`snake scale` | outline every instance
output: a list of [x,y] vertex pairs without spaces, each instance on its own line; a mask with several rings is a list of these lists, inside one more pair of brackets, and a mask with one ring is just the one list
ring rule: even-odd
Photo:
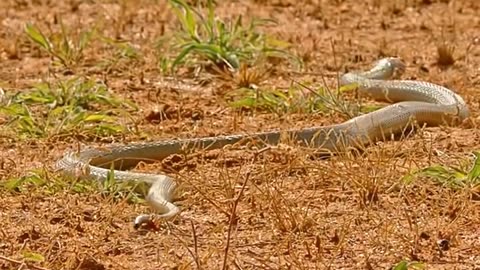
[[67,152],[57,163],[58,168],[66,174],[77,175],[80,168],[85,176],[102,181],[107,179],[112,162],[115,166],[114,175],[115,181],[135,180],[145,182],[150,185],[146,200],[155,211],[155,214],[140,214],[135,220],[136,227],[155,218],[169,218],[178,214],[180,210],[172,201],[177,185],[173,178],[167,175],[139,173],[119,170],[119,165],[126,168],[135,166],[140,160],[160,160],[172,154],[181,153],[186,150],[201,149],[206,150],[222,148],[227,145],[236,143],[248,138],[254,138],[262,140],[267,144],[274,145],[279,142],[282,134],[286,134],[313,147],[336,153],[342,149],[363,147],[373,142],[383,140],[392,135],[401,133],[415,120],[418,125],[436,126],[444,124],[456,125],[469,116],[469,111],[462,97],[447,88],[427,82],[410,80],[386,80],[397,74],[402,73],[406,67],[400,59],[391,57],[379,60],[368,72],[352,72],[342,75],[339,81],[341,85],[355,84],[360,93],[367,94],[378,100],[394,103],[376,111],[361,115],[342,123],[325,126],[294,130],[263,132],[259,133],[198,138],[135,143],[124,145],[110,145],[101,149],[89,148],[76,152]]

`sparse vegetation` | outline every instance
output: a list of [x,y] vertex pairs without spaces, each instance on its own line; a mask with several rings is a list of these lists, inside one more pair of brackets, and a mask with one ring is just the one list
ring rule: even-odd
[[[47,1],[7,1],[0,1],[0,14],[4,14],[0,31],[0,215],[0,269],[295,269],[389,269],[402,270],[447,268],[470,269],[478,268],[480,245],[478,237],[480,154],[472,151],[478,148],[477,64],[480,60],[474,42],[479,5],[474,1],[457,1],[453,8],[442,1],[373,1],[370,9],[358,13],[361,4],[350,1],[307,1],[301,5],[290,1],[130,1],[68,1],[53,5]],[[317,158],[314,149],[306,149],[286,140],[278,145],[261,148],[255,143],[234,145],[212,151],[173,155],[162,161],[142,162],[132,170],[153,173],[169,173],[181,186],[181,215],[170,220],[156,220],[152,225],[134,229],[131,223],[137,214],[151,212],[144,201],[146,187],[133,182],[116,183],[112,175],[104,182],[62,175],[55,170],[55,163],[65,152],[87,147],[102,147],[110,143],[121,143],[289,129],[334,124],[382,106],[358,98],[354,87],[336,88],[339,71],[363,69],[379,56],[397,55],[408,62],[405,78],[426,80],[452,87],[465,99],[471,110],[470,120],[459,127],[426,128],[400,141],[380,142],[358,152],[343,153],[327,159]],[[439,21],[446,13],[455,17],[455,27],[445,26],[444,33],[457,37],[445,51],[453,56],[454,64],[447,69],[429,67],[438,60],[432,47]],[[295,55],[301,55],[306,62],[301,71],[293,70],[299,62]],[[150,122],[148,113],[153,107],[161,116]],[[412,21],[409,14],[422,14]]]
[[443,43],[437,46],[437,64],[441,66],[447,67],[453,65],[455,62],[454,54],[455,48],[454,46],[446,44],[444,41]]
[[96,61],[93,66],[97,67],[106,74],[110,74],[114,70],[128,69],[133,62],[141,60],[141,54],[130,42],[126,41],[116,40],[102,35],[97,32],[97,28],[88,28],[79,32],[79,34],[73,34],[60,20],[61,32],[57,33],[44,34],[35,24],[26,24],[25,32],[29,39],[37,45],[53,59],[52,63],[54,67],[60,67],[64,69],[63,72],[72,73],[77,68],[81,66],[86,58],[85,50],[95,41],[99,41],[104,44],[110,47],[109,55]]
[[110,74],[112,71],[117,70],[121,71],[130,69],[132,64],[141,60],[142,56],[138,49],[136,48],[130,43],[126,41],[117,41],[113,39],[106,37],[101,37],[101,39],[104,43],[108,44],[112,49],[108,51],[111,52],[109,56],[102,60],[97,64],[100,68],[103,71],[107,74]]
[[19,177],[13,177],[4,181],[0,182],[1,188],[14,194],[17,193],[33,191],[40,192],[45,196],[50,196],[64,192],[68,192],[80,194],[99,194],[103,198],[107,200],[117,201],[125,200],[134,203],[144,203],[143,198],[147,191],[145,183],[135,182],[116,182],[113,177],[113,173],[105,182],[92,181],[91,179],[78,179],[61,176],[49,173],[45,168],[38,168],[30,171]]
[[230,95],[239,97],[229,104],[234,108],[256,110],[274,113],[280,115],[297,112],[312,112],[319,111],[324,107],[322,102],[308,94],[302,92],[299,88],[293,86],[286,90],[278,89],[264,89],[258,88],[254,89],[246,88],[241,88]]
[[338,113],[347,119],[357,116],[362,113],[367,113],[378,109],[382,106],[375,105],[363,104],[361,99],[350,100],[345,94],[354,90],[356,86],[354,85],[343,86],[335,90],[325,87],[314,89],[302,83],[293,83],[287,90],[274,88],[270,89],[254,86],[241,88],[229,94],[233,100],[230,104],[233,108],[264,111],[270,112],[279,115],[295,113],[329,113],[334,112]]
[[0,111],[6,118],[6,124],[12,128],[21,138],[64,136],[77,136],[90,138],[117,135],[128,130],[117,120],[121,117],[127,117],[125,109],[136,109],[135,105],[112,94],[104,84],[85,78],[74,78],[70,79],[36,84],[31,90],[8,95],[4,102],[4,106],[0,107]]
[[95,34],[95,29],[88,30],[80,32],[77,38],[73,38],[73,36],[64,24],[60,20],[61,32],[59,33],[53,33],[49,35],[44,34],[38,27],[33,24],[26,24],[25,32],[30,39],[48,53],[50,57],[54,59],[53,64],[58,66],[62,66],[67,69],[71,69],[80,64],[80,63],[84,58],[84,51],[90,43]]
[[425,177],[429,178],[443,186],[456,190],[465,188],[470,189],[475,193],[477,197],[480,196],[480,152],[477,151],[473,152],[474,157],[473,164],[462,164],[461,167],[441,165],[438,164],[426,167],[422,169],[413,172],[404,177],[404,180],[408,183],[419,177]]
[[[297,64],[301,63],[299,59],[287,51],[289,44],[261,32],[258,28],[274,22],[270,19],[254,19],[245,27],[241,15],[235,19],[225,21],[219,18],[215,12],[215,1],[207,0],[206,13],[201,9],[196,9],[183,0],[169,0],[170,5],[182,27],[171,36],[167,35],[160,38],[158,45],[160,52],[160,66],[163,71],[174,70],[178,65],[192,63],[197,64],[207,61],[218,66],[225,66],[232,70],[239,69],[242,63],[252,64],[260,59],[275,58],[282,58],[292,60]],[[168,57],[171,51],[176,54],[172,62]]]

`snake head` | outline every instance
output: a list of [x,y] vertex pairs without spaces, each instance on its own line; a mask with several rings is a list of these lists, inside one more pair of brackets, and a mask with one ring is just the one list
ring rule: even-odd
[[398,77],[404,73],[406,69],[406,65],[405,64],[400,58],[396,57],[388,57],[382,59],[378,61],[375,67],[380,69],[389,70],[391,73],[393,78],[397,78]]
[[382,80],[391,79],[399,76],[405,72],[406,66],[400,58],[394,57],[387,57],[377,61],[373,68],[368,71],[362,72],[350,72],[342,75],[340,79],[341,85],[349,84],[357,82],[364,82],[367,80]]
[[154,221],[154,215],[142,214],[138,216],[137,216],[134,221],[134,225],[133,226],[135,230],[139,230],[140,228],[148,230],[158,231],[160,230],[159,226],[156,225]]

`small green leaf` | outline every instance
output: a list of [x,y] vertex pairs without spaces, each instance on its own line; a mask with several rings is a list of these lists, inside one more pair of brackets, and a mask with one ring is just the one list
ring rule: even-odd
[[75,183],[72,188],[72,191],[76,193],[84,193],[91,190],[91,186],[86,185],[83,183]]
[[477,182],[479,181],[480,171],[480,152],[476,151],[474,151],[475,158],[474,163],[472,167],[468,173],[468,179],[473,182]]
[[237,108],[242,108],[242,107],[246,108],[250,108],[255,106],[256,100],[255,102],[255,98],[247,97],[230,103],[230,106]]
[[423,263],[414,261],[410,262],[403,260],[393,267],[392,270],[420,270],[425,269],[425,264]]
[[358,84],[354,83],[351,84],[345,85],[344,85],[339,88],[339,91],[340,93],[352,91],[358,88]]
[[51,48],[50,42],[46,36],[36,27],[33,24],[27,23],[25,29],[27,34],[32,40],[43,48],[47,50],[50,50]]
[[84,118],[84,121],[87,122],[96,122],[105,121],[109,121],[109,122],[113,120],[112,118],[106,115],[98,114],[91,114]]
[[185,21],[187,29],[187,30],[192,38],[196,40],[198,40],[198,38],[196,34],[196,20],[194,16],[189,8],[186,8],[185,11]]
[[45,260],[44,256],[41,254],[33,252],[28,251],[24,251],[22,254],[23,258],[28,261],[37,262],[44,262]]
[[114,177],[115,171],[114,164],[112,163],[110,167],[110,169],[107,174],[107,178],[102,182],[103,188],[107,190],[112,191],[114,187],[115,187],[117,183],[115,180],[115,175]]
[[124,132],[125,128],[124,130],[123,126],[117,125],[108,125],[102,124],[94,127],[93,130],[95,130],[97,134],[104,135],[111,135],[119,133]]
[[394,266],[393,270],[408,270],[408,263],[406,261],[402,261],[398,263],[398,264]]
[[94,30],[90,31],[85,31],[80,34],[79,42],[78,47],[79,50],[82,51],[84,50],[92,39],[93,36],[95,32]]
[[6,182],[2,183],[3,188],[4,188],[9,191],[15,191],[19,189],[24,182],[25,180],[25,178],[21,177],[17,178],[15,178],[7,180]]
[[410,269],[415,270],[422,270],[426,268],[425,264],[421,262],[410,262],[409,267]]
[[38,174],[34,172],[31,173],[31,174],[26,177],[26,182],[29,183],[33,184],[35,186],[41,186],[45,184],[46,184],[46,180]]
[[449,171],[446,167],[439,165],[434,165],[425,168],[420,171],[421,174],[427,176],[439,179],[445,179],[450,177],[451,175]]
[[179,54],[174,60],[171,66],[172,71],[174,70],[176,66],[180,64],[184,59],[195,47],[194,43],[184,47],[182,51]]
[[27,102],[41,104],[45,104],[52,103],[55,99],[50,96],[42,97],[44,96],[32,95],[27,95],[22,98],[22,99]]

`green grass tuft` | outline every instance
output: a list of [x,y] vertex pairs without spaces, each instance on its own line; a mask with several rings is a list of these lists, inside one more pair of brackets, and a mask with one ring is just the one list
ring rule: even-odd
[[455,166],[448,166],[436,164],[413,172],[403,177],[404,182],[409,183],[418,177],[427,177],[440,184],[449,188],[455,189],[472,188],[476,188],[480,186],[480,152],[474,150],[474,159],[472,164],[468,164],[457,167]]
[[38,27],[32,24],[26,24],[25,31],[26,35],[36,44],[50,55],[55,60],[53,65],[59,65],[65,67],[63,68],[71,69],[79,64],[84,58],[84,51],[92,40],[96,32],[95,29],[80,32],[77,38],[73,38],[66,26],[60,20],[61,32],[59,33],[53,33],[49,35],[44,34]]
[[345,98],[344,94],[354,90],[356,86],[344,86],[334,91],[326,87],[322,87],[315,89],[301,83],[294,83],[287,90],[279,89],[273,89],[257,87],[244,87],[232,92],[230,95],[235,100],[229,103],[231,107],[241,109],[266,111],[275,113],[279,115],[290,113],[315,113],[319,112],[326,113],[334,111],[343,115],[348,119],[352,118],[362,113],[367,113],[380,108],[376,106],[367,106],[353,103]]
[[[201,8],[194,8],[182,0],[169,0],[170,5],[181,25],[181,29],[172,35],[160,38],[157,46],[160,51],[160,68],[165,72],[174,72],[178,65],[197,63],[206,61],[218,66],[225,66],[233,70],[239,69],[242,63],[252,64],[262,58],[277,58],[288,59],[300,66],[302,60],[287,51],[289,44],[269,36],[259,31],[259,27],[274,23],[272,20],[252,20],[245,26],[240,16],[230,21],[225,21],[215,16],[215,7],[213,1],[208,0],[206,5],[207,9],[205,13]],[[171,60],[168,51],[173,51],[177,55]]]
[[20,177],[13,177],[0,181],[0,190],[12,193],[19,193],[30,192],[34,190],[47,196],[51,196],[62,192],[66,192],[82,194],[90,194],[99,193],[102,197],[116,201],[125,200],[131,203],[145,203],[144,197],[148,191],[148,187],[145,183],[132,181],[118,182],[114,180],[113,174],[105,181],[101,182],[88,179],[78,179],[50,173],[46,170],[41,168],[32,170]]
[[17,93],[6,97],[5,106],[0,107],[0,112],[6,116],[8,126],[23,138],[79,135],[87,138],[117,135],[126,131],[125,126],[120,123],[117,118],[129,110],[137,110],[136,106],[132,103],[114,96],[104,84],[96,82],[94,80],[79,77],[51,83],[41,83],[36,85],[30,90]]
[[393,270],[419,270],[426,269],[425,263],[414,261],[412,261],[403,260],[391,268]]

